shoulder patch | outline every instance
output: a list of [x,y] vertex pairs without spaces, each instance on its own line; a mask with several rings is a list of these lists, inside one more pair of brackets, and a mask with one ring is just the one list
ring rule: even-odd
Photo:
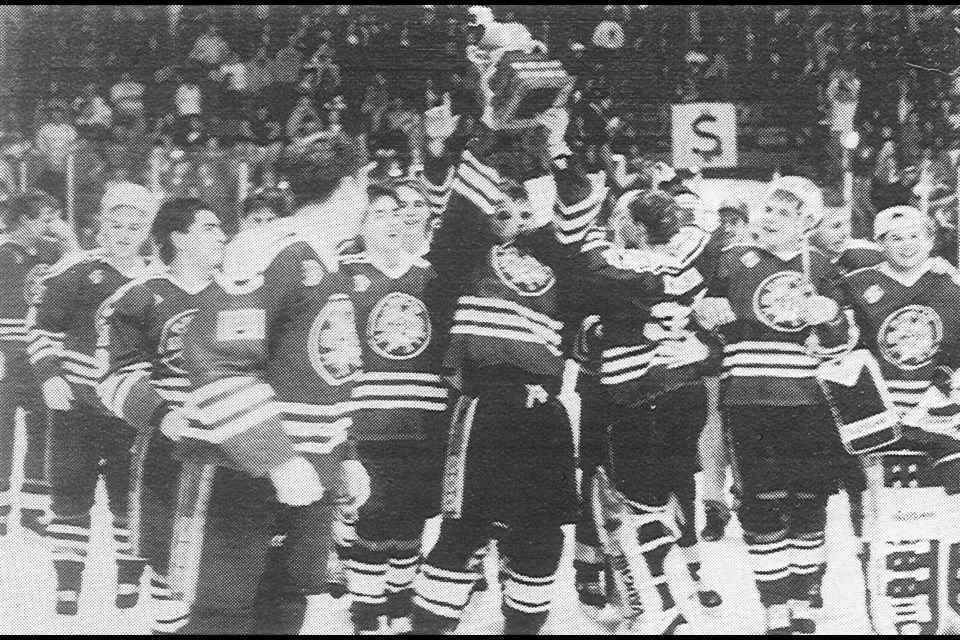
[[302,265],[304,274],[303,277],[303,285],[306,287],[314,287],[320,284],[327,272],[319,261],[310,259],[312,260],[303,260]]
[[551,269],[531,256],[520,253],[515,247],[498,245],[492,249],[492,263],[495,271],[502,281],[522,296],[539,296],[551,288],[555,281],[555,275]]
[[740,261],[746,268],[751,268],[757,265],[760,261],[759,257],[754,251],[750,251],[740,256]]
[[863,295],[864,300],[869,304],[874,304],[880,300],[885,294],[884,290],[879,285],[875,284],[867,288]]

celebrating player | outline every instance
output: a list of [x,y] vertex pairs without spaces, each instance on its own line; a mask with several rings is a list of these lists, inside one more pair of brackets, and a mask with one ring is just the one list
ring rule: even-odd
[[308,597],[328,591],[326,568],[332,545],[331,526],[336,502],[346,501],[358,509],[369,494],[369,477],[354,456],[355,443],[350,438],[350,392],[361,365],[353,304],[348,296],[354,284],[338,270],[333,249],[340,233],[361,217],[366,201],[365,155],[359,141],[341,133],[312,135],[289,148],[283,164],[298,206],[294,216],[240,235],[228,246],[223,271],[202,295],[185,340],[186,367],[194,387],[186,409],[193,422],[183,438],[220,459],[217,464],[198,452],[184,463],[180,483],[176,545],[172,552],[168,576],[174,597],[191,604],[190,622],[179,630],[183,633],[297,632],[302,624]]
[[69,256],[60,262],[42,279],[42,291],[28,319],[28,352],[52,419],[51,469],[52,519],[46,531],[52,542],[57,579],[57,612],[69,615],[76,614],[90,534],[90,513],[99,476],[105,476],[118,554],[117,606],[130,607],[136,603],[141,564],[129,551],[128,508],[130,452],[135,432],[105,408],[94,390],[102,377],[104,365],[97,356],[98,333],[103,330],[101,304],[121,286],[144,274],[152,266],[140,253],[159,204],[148,190],[133,183],[121,183],[108,189],[101,204],[101,249]]
[[106,407],[138,431],[133,464],[134,487],[130,523],[132,555],[146,560],[152,569],[151,594],[154,607],[154,631],[167,634],[187,624],[186,607],[171,597],[167,573],[177,484],[181,465],[173,450],[187,424],[182,409],[189,387],[183,360],[183,336],[196,310],[198,298],[212,281],[214,271],[221,266],[226,238],[217,215],[198,199],[175,199],[161,206],[151,232],[166,270],[135,280],[121,287],[104,305],[104,318],[108,328],[98,347],[108,353],[108,374],[97,389]]
[[[850,331],[846,316],[840,313],[834,286],[835,277],[825,255],[804,245],[805,237],[821,215],[822,197],[818,188],[807,179],[786,176],[771,183],[754,225],[758,243],[726,249],[707,298],[696,306],[699,323],[708,330],[719,328],[726,342],[723,364],[726,381],[720,402],[733,439],[734,459],[744,489],[739,514],[766,618],[768,633],[809,632],[815,629],[814,610],[820,603],[819,591],[825,567],[824,533],[827,497],[835,490],[838,464],[832,415],[815,378],[818,358],[842,352]],[[813,333],[821,348],[809,351],[805,344]]]
[[394,630],[410,615],[411,587],[418,567],[424,522],[438,512],[441,459],[441,450],[437,447],[440,423],[447,406],[447,391],[438,374],[433,320],[423,298],[434,274],[428,263],[407,250],[407,214],[398,199],[413,196],[419,192],[404,183],[392,192],[374,189],[362,223],[363,251],[341,256],[341,270],[351,279],[358,331],[362,341],[364,369],[353,390],[353,436],[357,439],[359,457],[371,475],[371,499],[360,509],[355,541],[346,553],[348,583],[353,600],[350,608],[357,632],[377,632],[383,615]]
[[[931,257],[935,238],[935,222],[913,207],[897,206],[882,211],[875,217],[874,232],[883,249],[884,263],[852,272],[845,279],[862,337],[861,344],[874,355],[887,388],[903,424],[903,437],[867,457],[867,554],[868,612],[877,634],[927,635],[941,632],[957,622],[956,577],[958,566],[955,552],[939,554],[938,549],[950,544],[956,550],[957,539],[951,519],[956,518],[958,469],[958,368],[960,364],[960,284],[951,266]],[[891,439],[880,438],[875,444],[883,444]],[[874,438],[885,435],[876,431]]]
[[48,509],[50,488],[46,465],[47,451],[47,426],[46,411],[27,358],[25,320],[29,306],[35,301],[40,280],[46,272],[62,255],[77,245],[69,226],[60,218],[60,204],[50,195],[33,193],[3,204],[8,228],[0,244],[0,317],[0,440],[0,537],[6,535],[10,507],[11,473],[13,468],[14,440],[17,408],[23,409],[27,436],[21,504],[21,522],[25,526],[42,534],[41,515]]

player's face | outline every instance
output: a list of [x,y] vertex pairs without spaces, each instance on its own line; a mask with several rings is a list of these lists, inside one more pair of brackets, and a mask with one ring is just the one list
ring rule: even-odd
[[802,226],[801,205],[799,201],[788,196],[773,195],[763,204],[755,226],[756,237],[760,243],[775,250],[789,250],[795,247],[802,237]]
[[53,230],[53,226],[57,220],[61,218],[61,212],[58,208],[52,207],[42,207],[39,216],[34,219],[24,219],[25,223],[25,227],[30,237],[34,240],[38,240],[43,237],[55,237]]
[[933,248],[933,238],[927,229],[922,225],[911,225],[911,226],[892,229],[885,234],[881,240],[887,260],[892,267],[903,270],[908,270],[919,266],[929,258]]
[[149,231],[149,223],[147,214],[140,210],[129,206],[119,206],[106,213],[102,224],[101,239],[103,246],[111,256],[121,259],[131,258],[137,255],[147,238]]
[[724,246],[731,246],[741,241],[745,238],[747,230],[747,222],[738,216],[726,215],[722,217],[722,229]]
[[849,217],[843,213],[838,213],[827,218],[820,227],[817,232],[816,237],[817,244],[829,254],[837,255],[842,252],[845,244],[850,238],[852,233],[851,222]]
[[396,195],[399,203],[400,211],[403,217],[404,223],[413,230],[422,231],[430,214],[430,210],[425,197],[417,190],[409,186],[401,186],[396,189]]
[[252,211],[241,221],[240,230],[242,231],[263,226],[279,218],[271,208],[263,207]]
[[533,215],[529,201],[523,200],[516,200],[506,197],[498,206],[492,218],[492,230],[496,238],[502,243],[514,242],[522,233],[528,229]]
[[206,209],[196,212],[194,222],[186,233],[176,234],[175,244],[178,253],[196,263],[205,263],[211,266],[222,266],[226,240],[220,221],[214,213]]
[[372,200],[369,205],[363,227],[363,235],[365,243],[370,250],[391,252],[399,249],[403,235],[404,225],[401,211],[396,200],[390,196],[381,196]]

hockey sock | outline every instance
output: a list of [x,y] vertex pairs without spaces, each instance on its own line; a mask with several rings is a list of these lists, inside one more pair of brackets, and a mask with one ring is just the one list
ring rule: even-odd
[[791,549],[787,530],[784,524],[784,514],[786,507],[786,492],[771,492],[745,497],[740,512],[740,516],[753,572],[762,604],[766,607],[786,604],[794,592],[791,570]]
[[166,576],[153,573],[150,580],[150,602],[153,618],[151,632],[155,635],[165,635],[174,634],[188,623],[189,617],[189,606],[186,602],[175,600]]
[[412,587],[420,562],[420,557],[419,553],[402,557],[391,557],[388,562],[386,586],[387,596],[387,615],[390,620],[399,620],[409,618],[411,613],[412,601]]
[[790,529],[791,559],[791,572],[796,578],[797,593],[793,597],[799,600],[809,600],[813,606],[818,608],[822,606],[821,588],[826,566],[825,529],[827,496],[808,493],[797,493],[794,499]]
[[388,561],[386,552],[373,550],[358,541],[354,546],[345,563],[348,590],[352,599],[350,607],[351,617],[357,631],[364,632],[374,631],[379,628],[379,617],[387,613],[387,583]]
[[0,491],[0,537],[6,536],[8,531],[8,522],[11,511],[10,500],[8,491]]
[[487,544],[475,551],[470,561],[469,568],[477,573],[478,577],[474,587],[476,591],[486,591],[488,588],[488,582],[486,578],[485,563],[485,559],[490,551],[490,545]]
[[131,545],[130,533],[126,518],[114,518],[114,541],[116,546],[118,574],[117,583],[117,590],[115,602],[117,608],[126,609],[134,607],[139,599],[139,583],[145,567],[145,560],[136,556]]
[[88,550],[90,530],[90,516],[59,517],[55,515],[46,529],[52,545],[52,555],[57,576],[58,613],[71,615],[77,612],[80,588]]
[[548,612],[531,613],[520,611],[504,603],[502,610],[504,617],[504,628],[503,635],[508,636],[512,636],[537,635],[546,621]]

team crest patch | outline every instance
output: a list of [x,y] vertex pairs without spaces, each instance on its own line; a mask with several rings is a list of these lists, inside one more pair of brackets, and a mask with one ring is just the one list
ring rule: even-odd
[[931,308],[920,305],[911,305],[897,310],[885,319],[880,328],[877,340],[881,353],[887,361],[903,370],[915,370],[929,364],[941,348],[943,336],[943,326],[941,317]]
[[755,265],[759,263],[760,259],[756,253],[751,251],[741,256],[740,260],[745,267],[750,268],[754,267]]
[[96,269],[89,274],[88,278],[90,282],[96,285],[102,283],[104,279],[104,272],[100,269]]
[[161,362],[172,371],[182,375],[186,375],[185,365],[183,356],[184,336],[187,328],[194,318],[196,310],[191,309],[174,316],[163,327],[159,344]]
[[315,319],[308,338],[308,352],[311,363],[315,369],[328,384],[339,385],[353,379],[362,366],[360,343],[356,331],[354,307],[347,296],[332,296]]
[[432,329],[429,314],[424,304],[416,298],[405,293],[393,292],[381,299],[373,309],[369,317],[366,337],[369,345],[374,352],[386,358],[394,360],[403,360],[413,358],[421,354],[430,342]]
[[874,304],[880,300],[883,297],[884,293],[883,289],[877,285],[873,285],[865,291],[863,296],[865,301],[870,304]]
[[322,265],[317,260],[304,260],[302,263],[304,274],[303,285],[307,287],[313,287],[319,285],[325,275],[325,271]]
[[541,295],[552,287],[555,281],[553,271],[531,256],[521,254],[514,246],[496,246],[493,251],[493,265],[498,275],[511,289],[524,296],[534,296]]
[[799,332],[807,326],[801,315],[801,302],[812,294],[802,274],[795,271],[782,271],[769,276],[756,288],[753,303],[755,315],[763,323],[776,330],[786,332]]
[[43,287],[42,280],[49,270],[50,265],[46,264],[37,264],[28,271],[24,278],[23,295],[26,302],[30,305],[38,304],[42,295]]

